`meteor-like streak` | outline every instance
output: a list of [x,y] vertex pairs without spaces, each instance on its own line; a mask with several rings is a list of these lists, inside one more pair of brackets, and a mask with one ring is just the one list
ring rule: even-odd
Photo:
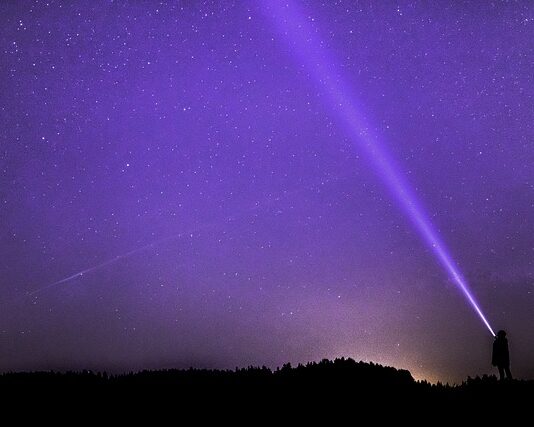
[[82,277],[88,274],[102,269],[121,260],[141,252],[157,246],[167,241],[176,240],[182,237],[208,229],[215,227],[221,224],[236,220],[260,208],[269,206],[275,202],[280,200],[282,196],[285,197],[299,193],[306,190],[312,189],[343,177],[348,174],[339,174],[330,178],[326,178],[314,185],[310,185],[290,191],[286,191],[279,194],[271,194],[258,201],[253,205],[239,211],[239,213],[209,222],[202,223],[182,232],[173,234],[153,241],[147,244],[116,256],[108,260],[94,266],[88,268],[52,283],[38,288],[25,294],[27,296],[34,296],[50,289]]
[[26,293],[29,297],[40,293],[49,289],[78,278],[84,276],[84,275],[101,269],[120,260],[128,257],[151,247],[155,245],[163,242],[170,239],[180,237],[182,234],[167,237],[150,243],[141,247],[137,248],[125,253],[118,255],[110,259],[95,266],[86,269],[67,277],[45,286],[39,288],[31,292]]
[[373,167],[406,215],[435,256],[493,336],[494,332],[472,293],[466,280],[461,273],[451,255],[407,181],[381,143],[379,138],[361,113],[362,109],[350,90],[350,86],[344,82],[335,65],[337,63],[329,55],[316,29],[310,22],[311,18],[300,12],[295,4],[287,0],[263,0],[264,12],[275,28],[299,59],[300,63],[313,79],[324,88],[324,99],[333,110],[337,112],[340,123],[353,138],[354,143],[365,152]]
[[[213,226],[217,224],[213,222],[211,223],[205,223],[186,232],[177,233],[151,242],[147,244],[116,256],[104,262],[76,273],[50,284],[39,288],[26,294],[28,296],[33,296],[60,285],[84,276],[85,275],[97,271],[122,259],[128,258],[131,256],[170,240],[178,239],[185,235],[188,235]],[[227,220],[233,219],[229,217]]]

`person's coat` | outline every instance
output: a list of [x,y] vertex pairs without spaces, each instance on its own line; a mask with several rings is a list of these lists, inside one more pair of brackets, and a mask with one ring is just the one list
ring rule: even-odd
[[492,364],[494,366],[509,366],[509,357],[508,342],[506,338],[502,337],[498,337],[493,343]]

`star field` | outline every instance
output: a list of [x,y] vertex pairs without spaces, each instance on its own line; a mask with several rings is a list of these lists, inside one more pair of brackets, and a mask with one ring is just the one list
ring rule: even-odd
[[[0,9],[0,371],[31,369],[102,369],[120,371],[141,368],[267,366],[344,356],[410,369],[416,378],[452,381],[490,371],[491,338],[412,227],[326,101],[325,89],[272,26],[260,1],[136,2],[118,1],[47,1],[3,2]],[[534,68],[533,64],[534,8],[530,2],[461,3],[304,1],[297,3],[352,90],[374,132],[380,135],[464,272],[493,326],[508,330],[514,375],[533,378],[534,337],[530,329],[534,318]]]

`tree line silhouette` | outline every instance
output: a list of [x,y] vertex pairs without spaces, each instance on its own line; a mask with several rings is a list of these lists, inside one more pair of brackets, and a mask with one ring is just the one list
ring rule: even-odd
[[263,405],[290,406],[294,409],[302,406],[341,407],[354,407],[363,409],[379,404],[385,408],[398,407],[408,408],[416,402],[419,409],[444,404],[456,408],[472,405],[484,408],[492,402],[509,403],[531,402],[534,395],[534,381],[500,381],[494,376],[470,378],[458,385],[432,384],[426,381],[416,381],[409,371],[345,358],[339,358],[332,361],[327,359],[293,367],[288,363],[274,370],[264,367],[237,368],[233,370],[189,369],[182,370],[174,369],[141,372],[112,375],[105,373],[87,371],[79,372],[47,372],[7,373],[0,375],[0,390],[15,396],[36,396],[42,399],[92,399],[96,396],[119,402],[133,398],[145,400],[164,400],[176,402],[186,407],[191,404],[209,407],[214,403],[221,405]]

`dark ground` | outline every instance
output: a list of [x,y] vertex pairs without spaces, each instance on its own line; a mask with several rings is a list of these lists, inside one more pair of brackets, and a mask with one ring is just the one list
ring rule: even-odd
[[471,379],[454,386],[415,381],[409,371],[346,359],[336,359],[292,367],[288,364],[277,370],[252,367],[230,371],[192,369],[151,371],[109,376],[105,373],[83,372],[58,373],[54,372],[8,373],[0,376],[0,389],[5,406],[18,405],[62,414],[66,407],[78,413],[94,414],[104,408],[119,412],[123,410],[130,416],[136,413],[154,410],[157,415],[166,410],[178,416],[195,414],[198,419],[248,413],[257,418],[273,416],[278,413],[299,418],[327,417],[332,420],[339,416],[355,420],[371,416],[376,420],[407,417],[422,420],[428,414],[433,417],[448,417],[454,414],[488,417],[492,414],[527,413],[534,402],[534,381],[499,382],[494,376]]

